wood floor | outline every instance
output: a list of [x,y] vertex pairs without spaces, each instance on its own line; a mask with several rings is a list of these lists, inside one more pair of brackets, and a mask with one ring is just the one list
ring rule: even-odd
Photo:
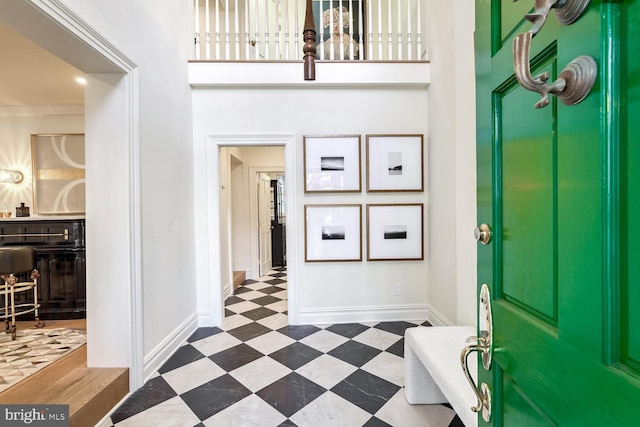
[[[69,404],[70,426],[85,427],[93,426],[99,421],[129,392],[128,368],[87,368],[86,344],[75,350],[17,384],[0,393],[0,401],[4,404]],[[86,320],[47,320],[45,328],[58,328],[62,327],[86,329]],[[21,321],[17,323],[18,329],[34,327],[32,321]]]

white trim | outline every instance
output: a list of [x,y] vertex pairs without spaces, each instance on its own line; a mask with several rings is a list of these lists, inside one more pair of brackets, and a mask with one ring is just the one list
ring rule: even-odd
[[[142,307],[141,205],[140,186],[140,141],[139,96],[140,80],[135,63],[95,30],[60,0],[29,0],[23,3],[16,3],[12,9],[6,8],[4,12],[18,13],[22,21],[15,23],[19,26],[24,24],[23,20],[48,21],[53,22],[73,38],[88,47],[87,49],[73,49],[74,45],[79,43],[67,40],[71,45],[65,50],[55,49],[52,53],[59,56],[64,56],[65,52],[73,52],[79,56],[73,58],[86,58],[86,61],[71,61],[70,63],[85,73],[92,74],[109,72],[125,73],[126,89],[126,104],[122,106],[127,112],[127,145],[128,167],[126,179],[128,183],[128,206],[121,207],[127,209],[128,224],[121,229],[129,232],[122,240],[127,242],[130,259],[130,270],[127,278],[130,300],[128,305],[127,320],[131,327],[130,331],[122,331],[128,341],[129,379],[129,388],[134,390],[142,386],[144,382]],[[46,37],[55,30],[41,28],[39,37]],[[87,326],[89,335],[92,329],[90,321]],[[106,323],[110,320],[105,318],[99,320]],[[26,12],[29,6],[33,6],[30,12]]]
[[[249,175],[248,179],[250,196],[249,201],[250,224],[259,224],[257,197],[254,196],[258,193],[257,176],[259,173],[272,172],[283,172],[283,166],[271,166],[257,167],[249,166]],[[252,279],[258,277],[261,270],[260,261],[259,235],[258,228],[251,226],[250,231],[251,269],[251,275],[246,277]],[[256,272],[256,277],[253,277],[253,272]]]
[[[70,33],[81,40],[86,44],[100,56],[116,67],[122,72],[128,72],[136,68],[136,64],[99,33],[96,31],[71,9],[60,0],[28,0],[28,2],[62,26]],[[87,72],[113,72],[117,70],[80,70]]]
[[[209,297],[208,302],[208,313],[200,313],[201,324],[216,326],[222,325],[224,315],[223,298],[223,290],[221,282],[220,246],[220,199],[219,152],[221,147],[246,146],[284,146],[285,152],[285,175],[295,177],[287,181],[287,197],[286,201],[287,211],[287,228],[297,231],[297,185],[296,181],[297,173],[297,136],[293,134],[275,135],[220,135],[208,134],[206,138],[206,172],[207,176],[206,185],[207,211],[205,215],[208,225],[208,244],[205,250],[208,261],[206,271],[200,272],[206,285]],[[297,280],[298,245],[294,233],[287,233],[287,240],[288,318],[289,324],[299,324]]]
[[300,318],[301,324],[329,324],[359,322],[373,322],[407,320],[428,320],[429,306],[424,304],[404,304],[406,305],[384,306],[352,307],[337,307],[304,309],[300,311]]
[[446,317],[436,310],[431,305],[427,304],[427,320],[434,326],[456,326],[455,324],[446,318]]
[[76,106],[0,106],[0,117],[25,117],[32,116],[55,115],[84,115],[84,105],[80,105]]
[[153,349],[146,355],[143,362],[144,366],[144,382],[148,381],[154,374],[196,330],[198,327],[197,315],[194,313],[186,320],[167,336]]

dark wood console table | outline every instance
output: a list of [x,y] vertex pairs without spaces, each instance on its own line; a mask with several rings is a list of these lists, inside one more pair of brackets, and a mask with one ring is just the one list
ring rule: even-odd
[[[38,283],[38,297],[40,305],[40,319],[77,319],[86,317],[86,263],[85,240],[85,218],[68,219],[64,218],[47,219],[39,218],[20,218],[0,220],[0,246],[19,245],[25,245],[32,246],[36,251],[37,265],[40,275]],[[24,300],[34,296],[24,294]]]

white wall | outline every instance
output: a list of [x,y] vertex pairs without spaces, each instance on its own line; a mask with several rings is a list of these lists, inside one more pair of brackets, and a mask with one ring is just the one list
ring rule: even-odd
[[[125,2],[64,0],[64,4],[133,62],[135,71],[125,80],[111,82],[112,88],[122,85],[129,104],[120,104],[120,108],[130,126],[124,138],[132,138],[136,145],[127,148],[117,141],[105,141],[102,137],[110,132],[99,119],[101,112],[86,103],[95,119],[87,122],[87,134],[100,144],[111,144],[111,153],[103,146],[86,155],[92,157],[101,152],[102,162],[96,159],[102,168],[119,168],[95,177],[94,183],[108,191],[93,197],[108,198],[115,183],[108,180],[109,175],[133,173],[132,182],[116,189],[122,195],[139,194],[139,200],[127,209],[129,215],[139,218],[140,236],[139,261],[135,253],[129,254],[131,262],[141,264],[142,333],[141,337],[146,377],[195,326],[196,310],[193,209],[191,95],[188,85],[187,68],[191,36],[191,8],[180,2],[157,2],[145,0],[134,0]],[[106,104],[116,99],[107,92],[94,102]],[[111,229],[112,240],[127,237]],[[119,159],[132,158],[133,164],[120,164]],[[95,215],[110,215],[107,211]],[[117,300],[107,305],[118,305]]]
[[429,110],[430,158],[429,186],[431,194],[430,238],[429,303],[443,322],[470,325],[476,325],[476,244],[472,237],[476,214],[475,179],[475,90],[473,52],[474,0],[466,0],[453,2],[446,0],[431,0],[431,59],[432,81],[429,90],[429,104],[437,107]]
[[[0,110],[0,139],[1,143],[0,156],[0,168],[18,170],[24,174],[23,182],[16,184],[0,184],[0,209],[6,204],[15,217],[15,207],[24,202],[26,206],[33,207],[31,140],[31,134],[54,133],[84,133],[84,111],[82,107],[72,108],[64,107],[59,114],[54,113],[55,108],[47,108],[48,112],[38,112],[38,108],[30,108],[28,114],[6,108]],[[75,113],[67,114],[63,113],[64,110],[76,110]]]
[[[298,186],[296,205],[288,208],[298,210],[298,217],[303,218],[304,204],[319,203],[392,203],[416,202],[425,203],[426,219],[430,208],[429,193],[412,193],[367,194],[364,190],[364,162],[365,134],[370,133],[427,133],[427,88],[369,88],[352,89],[342,87],[315,89],[254,89],[194,90],[194,153],[196,177],[196,194],[206,194],[206,175],[207,135],[250,135],[296,134],[297,154],[296,164],[302,165],[302,135],[345,134],[362,134],[363,178],[363,191],[358,194],[341,194],[305,195],[303,185]],[[383,317],[392,318],[425,317],[427,311],[428,261],[393,262],[370,262],[364,261],[355,263],[299,263],[296,278],[288,277],[292,286],[298,286],[301,323],[317,323],[337,321],[375,320]],[[287,237],[298,241],[298,259],[304,260],[304,222],[300,221],[296,229],[287,228]],[[206,214],[207,208],[204,198],[196,197],[196,213]],[[402,296],[393,296],[392,283],[402,283]],[[286,179],[304,182],[301,165],[296,176],[288,175]],[[236,110],[227,108],[227,104],[242,105],[241,114],[233,114]],[[308,108],[301,108],[309,99],[313,100]],[[211,290],[201,289],[205,294]],[[205,224],[207,218],[200,218]]]

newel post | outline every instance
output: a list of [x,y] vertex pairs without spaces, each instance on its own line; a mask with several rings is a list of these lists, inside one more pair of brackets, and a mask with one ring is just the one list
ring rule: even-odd
[[305,23],[303,33],[303,37],[304,43],[303,47],[304,57],[304,80],[315,80],[315,57],[316,49],[315,42],[316,34],[312,6],[312,0],[306,0],[306,8]]

